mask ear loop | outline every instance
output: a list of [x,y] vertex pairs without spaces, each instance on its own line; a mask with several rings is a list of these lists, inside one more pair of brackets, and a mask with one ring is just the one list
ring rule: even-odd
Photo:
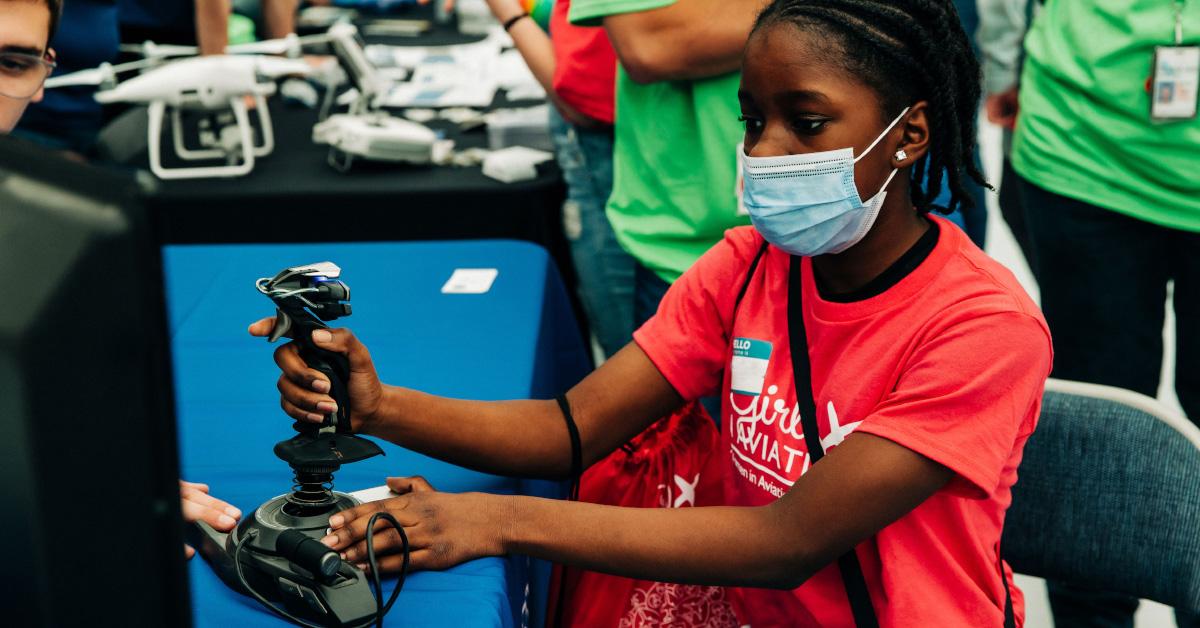
[[[850,241],[856,243],[861,240],[872,227],[877,217],[886,196],[886,192],[887,188],[899,170],[894,168],[885,181],[876,195],[872,196],[867,203],[867,209],[869,213],[869,218],[862,223]],[[838,253],[845,249],[830,252]]]
[[864,151],[853,159],[853,162],[856,163],[863,157],[869,153],[872,149],[878,145],[880,141],[884,138],[909,111],[911,107],[905,107],[902,111],[877,137]]
[[898,172],[898,169],[894,168],[889,175],[885,180],[885,181],[873,199],[881,194],[885,192],[890,183]]

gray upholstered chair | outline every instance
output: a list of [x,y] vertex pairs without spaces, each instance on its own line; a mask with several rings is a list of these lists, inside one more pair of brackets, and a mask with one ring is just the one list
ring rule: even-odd
[[1002,541],[1002,552],[1016,572],[1157,601],[1185,612],[1200,613],[1200,429],[1153,398],[1117,388],[1057,380],[1048,381],[1039,426],[1026,445]]

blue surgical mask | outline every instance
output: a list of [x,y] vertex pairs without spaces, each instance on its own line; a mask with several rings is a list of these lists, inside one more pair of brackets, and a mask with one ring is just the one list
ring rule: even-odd
[[908,111],[907,106],[860,155],[855,157],[853,148],[776,157],[760,157],[743,156],[744,187],[743,202],[754,226],[767,241],[789,254],[809,257],[843,252],[861,240],[874,224],[886,195],[886,189],[897,172],[894,168],[878,193],[866,202],[861,201],[854,178],[854,164],[873,149]]

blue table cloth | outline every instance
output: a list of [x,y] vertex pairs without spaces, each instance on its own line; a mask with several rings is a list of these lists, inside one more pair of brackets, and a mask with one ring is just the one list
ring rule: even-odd
[[[164,247],[164,268],[175,376],[182,478],[211,485],[211,493],[248,513],[268,499],[291,490],[291,470],[271,452],[275,442],[292,436],[291,420],[280,411],[271,344],[246,334],[247,324],[275,312],[271,302],[254,289],[254,281],[290,266],[330,260],[342,267],[344,281],[351,287],[353,315],[333,324],[351,328],[370,349],[383,381],[440,395],[477,399],[549,398],[576,383],[590,367],[560,279],[545,251],[532,244],[510,241],[272,245],[193,245]],[[387,626],[513,626],[522,624],[522,606],[527,604],[531,625],[541,624],[549,569],[520,557],[480,559],[443,573],[413,573],[386,621]],[[559,484],[520,481],[466,470],[380,442],[387,455],[345,466],[334,476],[337,490],[350,491],[381,485],[386,476],[423,475],[439,490],[549,495],[562,490]],[[189,567],[195,623],[198,628],[284,624],[255,602],[228,589],[198,557]],[[496,268],[500,272],[489,292],[477,295],[443,294],[440,289],[457,268]]]

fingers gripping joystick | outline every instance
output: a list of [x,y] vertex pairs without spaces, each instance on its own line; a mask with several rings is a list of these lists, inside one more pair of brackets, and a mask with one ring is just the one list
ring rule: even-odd
[[324,374],[330,381],[330,394],[338,404],[337,411],[327,414],[320,427],[297,423],[296,430],[302,432],[331,431],[350,433],[350,400],[346,388],[349,376],[349,363],[345,356],[318,348],[312,341],[312,331],[329,328],[325,323],[351,314],[349,287],[338,279],[341,270],[330,261],[285,269],[272,278],[261,278],[256,283],[257,290],[272,299],[278,309],[275,324],[268,340],[273,343],[283,336],[297,341],[300,356],[309,367]]

